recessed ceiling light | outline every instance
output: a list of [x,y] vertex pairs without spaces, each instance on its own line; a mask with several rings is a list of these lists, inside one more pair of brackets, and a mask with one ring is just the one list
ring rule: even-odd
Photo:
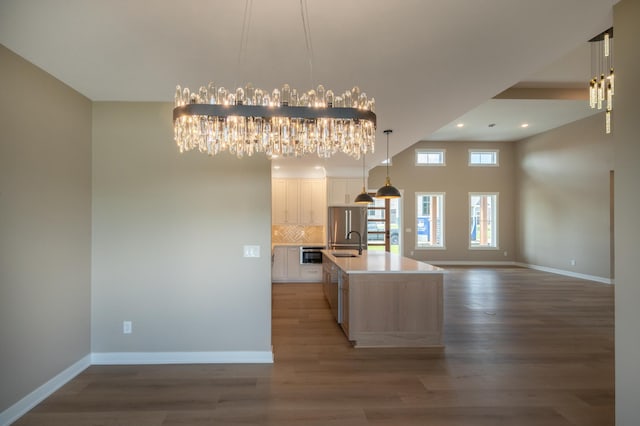
[[272,167],[276,170],[279,170],[281,167],[279,165],[275,165]]
[[319,170],[323,167],[321,166],[317,165],[314,167],[316,170]]
[[528,123],[525,123],[521,124],[522,129],[523,128],[525,128],[529,127],[529,124]]
[[464,123],[459,123],[455,126],[459,128],[460,128],[464,127]]

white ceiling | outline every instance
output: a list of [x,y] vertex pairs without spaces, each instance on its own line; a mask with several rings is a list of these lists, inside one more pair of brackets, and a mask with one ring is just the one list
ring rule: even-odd
[[[0,42],[94,101],[171,101],[176,83],[194,88],[212,81],[231,89],[248,81],[269,90],[287,83],[304,91],[319,83],[339,93],[356,85],[377,101],[377,152],[366,159],[371,166],[384,160],[385,129],[391,128],[390,153],[396,153],[423,139],[452,139],[448,125],[462,120],[468,123],[454,139],[487,139],[486,121],[497,123],[491,130],[503,139],[517,139],[582,117],[589,113],[578,101],[491,100],[494,96],[520,82],[520,87],[575,87],[588,80],[589,62],[586,41],[611,25],[613,0],[397,0],[307,0],[313,50],[313,74],[309,71],[300,10],[300,0],[267,0],[253,2],[245,60],[239,61],[241,27],[245,2],[226,0],[0,0]],[[316,164],[326,168],[329,175],[360,174],[362,164],[343,155],[331,159],[279,160],[283,168],[303,168]],[[531,127],[507,133],[507,127],[525,119]]]

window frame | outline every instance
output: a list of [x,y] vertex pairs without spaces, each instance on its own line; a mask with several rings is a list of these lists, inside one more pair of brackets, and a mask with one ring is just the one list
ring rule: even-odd
[[[500,167],[499,158],[499,149],[468,149],[468,167]],[[472,163],[471,158],[473,153],[480,153],[478,154],[487,153],[491,153],[495,155],[495,163]]]
[[[414,199],[415,203],[414,208],[414,225],[416,228],[413,234],[414,236],[414,250],[446,250],[445,214],[446,193],[439,191],[431,191],[427,192],[414,192]],[[417,210],[418,206],[418,196],[437,196],[441,197],[440,208],[440,215],[441,243],[440,245],[424,246],[419,246],[418,241],[418,230],[417,226],[418,214]]]
[[[442,167],[446,166],[446,149],[438,148],[417,148],[415,150],[414,161],[414,165],[421,167],[423,166],[428,167]],[[418,161],[419,155],[423,153],[437,153],[441,154],[442,162],[438,163],[423,163]]]
[[[469,192],[468,195],[468,211],[467,209],[469,231],[468,238],[468,250],[492,250],[496,251],[500,250],[499,229],[499,192]],[[471,230],[473,225],[472,208],[472,196],[494,196],[495,206],[492,206],[493,222],[495,225],[493,228],[493,235],[495,238],[495,244],[490,246],[484,245],[473,245],[471,238]]]

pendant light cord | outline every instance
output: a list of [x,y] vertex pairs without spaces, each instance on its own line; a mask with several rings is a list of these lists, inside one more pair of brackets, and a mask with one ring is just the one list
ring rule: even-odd
[[387,179],[389,176],[389,165],[390,161],[389,154],[389,134],[393,131],[390,129],[388,129],[383,132],[387,135],[386,148],[386,171]]
[[365,157],[363,154],[362,169],[362,175],[363,185],[363,189],[364,191],[366,187],[365,178]]

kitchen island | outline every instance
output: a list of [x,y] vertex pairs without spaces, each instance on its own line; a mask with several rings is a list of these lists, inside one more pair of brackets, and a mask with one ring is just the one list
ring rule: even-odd
[[323,289],[334,316],[350,342],[356,347],[442,347],[443,305],[443,270],[435,266],[387,252],[371,252],[365,251],[359,256],[356,251],[323,250]]

